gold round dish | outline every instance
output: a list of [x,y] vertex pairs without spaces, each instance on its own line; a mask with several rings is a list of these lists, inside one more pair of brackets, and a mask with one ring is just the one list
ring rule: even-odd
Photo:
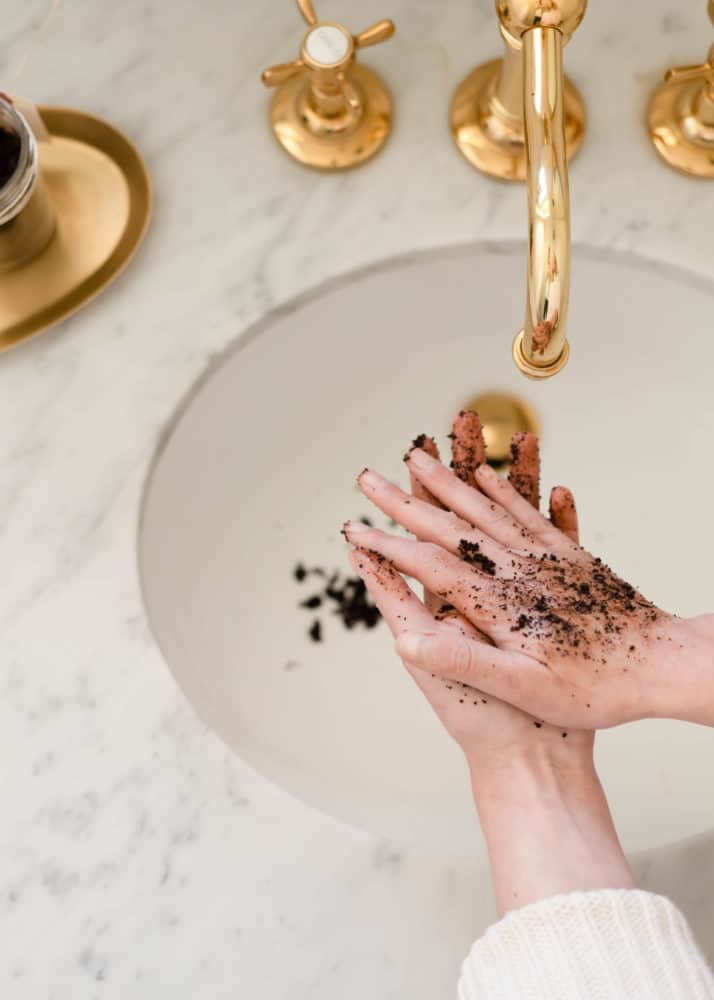
[[70,315],[92,299],[122,271],[137,249],[148,227],[152,204],[151,184],[144,162],[131,141],[107,123],[79,110],[40,106],[39,111],[53,139],[40,145],[40,168],[57,215],[57,230],[47,247],[34,259],[0,277],[0,351],[7,350]]

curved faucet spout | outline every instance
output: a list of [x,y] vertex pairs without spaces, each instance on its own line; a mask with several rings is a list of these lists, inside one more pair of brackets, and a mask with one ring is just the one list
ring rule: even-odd
[[506,47],[504,58],[479,65],[459,84],[451,104],[451,129],[458,147],[469,162],[492,177],[527,182],[529,223],[527,301],[525,323],[513,346],[514,361],[525,375],[543,380],[564,368],[569,352],[566,333],[571,261],[570,217],[567,162],[579,149],[585,130],[585,105],[575,85],[564,75],[562,50],[584,17],[588,0],[494,0],[500,32]]
[[557,27],[534,27],[524,33],[522,39],[524,74],[524,121],[529,221],[527,293],[525,325],[514,345],[514,357],[520,369],[533,378],[545,378],[561,370],[569,358],[566,328],[570,283],[570,263],[571,249],[568,175],[564,118],[564,78],[562,60],[563,35]]

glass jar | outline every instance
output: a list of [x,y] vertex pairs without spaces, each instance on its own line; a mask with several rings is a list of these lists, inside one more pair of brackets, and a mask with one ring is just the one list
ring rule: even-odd
[[25,119],[6,99],[0,97],[0,129],[5,134],[0,137],[0,182],[4,182],[0,188],[0,274],[27,262],[41,252],[48,244],[55,230],[55,215],[51,199],[39,170],[39,159],[36,139]]

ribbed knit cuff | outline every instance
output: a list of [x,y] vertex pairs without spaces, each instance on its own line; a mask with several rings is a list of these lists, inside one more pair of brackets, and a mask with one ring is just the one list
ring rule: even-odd
[[667,898],[637,890],[605,890],[557,896],[509,913],[474,944],[463,967],[458,991],[461,1000],[612,1000],[714,1000],[714,979],[681,912]]

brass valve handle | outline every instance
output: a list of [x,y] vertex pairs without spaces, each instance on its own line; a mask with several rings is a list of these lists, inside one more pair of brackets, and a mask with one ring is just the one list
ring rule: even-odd
[[[691,176],[714,179],[714,44],[709,49],[706,61],[700,64],[675,67],[666,70],[663,82],[652,95],[648,113],[648,126],[650,138],[661,158],[675,169]],[[714,0],[708,0],[709,19],[714,23]]]
[[[668,70],[665,75],[665,79],[667,83],[672,82],[680,83],[693,82],[700,79],[704,82],[708,82],[712,86],[714,86],[714,44],[709,49],[707,60],[704,64],[678,67],[674,67]],[[714,12],[714,0],[711,0],[712,9]]]
[[356,50],[386,41],[394,34],[395,24],[389,19],[382,19],[356,35],[352,35],[345,27],[334,22],[320,21],[315,12],[312,0],[296,0],[298,8],[309,27],[302,43],[300,56],[295,61],[270,67],[262,73],[262,82],[268,87],[278,86],[300,73],[307,73],[311,75],[316,86],[317,108],[327,114],[334,114],[335,108],[329,99],[338,91],[352,112],[359,112],[362,107],[362,99],[358,90],[349,78],[349,69],[354,60]]

